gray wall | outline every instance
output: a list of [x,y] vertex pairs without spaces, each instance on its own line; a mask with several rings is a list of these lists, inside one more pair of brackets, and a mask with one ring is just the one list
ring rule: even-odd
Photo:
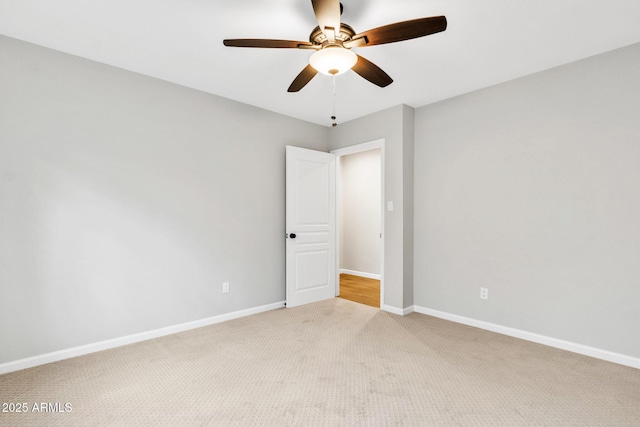
[[[415,305],[477,319],[640,358],[640,342],[638,338],[640,287],[640,44],[635,45],[416,110],[415,186]],[[479,287],[490,288],[487,302],[479,298]]]
[[[328,150],[329,129],[168,83],[0,36],[0,363],[281,301],[285,299],[284,220],[284,178],[285,144]],[[221,282],[231,281],[231,294],[221,294]]]
[[381,164],[380,149],[375,149],[339,157],[339,163],[340,173],[340,207],[341,211],[340,220],[340,268],[368,274],[380,275],[381,265]]
[[341,124],[331,130],[330,150],[341,148],[385,138],[384,164],[385,168],[384,185],[385,201],[394,201],[394,211],[385,211],[384,238],[384,304],[399,309],[412,305],[413,285],[412,278],[413,244],[406,239],[406,234],[413,235],[413,223],[405,222],[406,210],[413,210],[413,192],[405,193],[406,179],[413,174],[413,157],[407,158],[405,154],[413,148],[406,145],[413,145],[413,131],[407,132],[407,123],[413,123],[414,109],[403,105],[399,105],[364,117]]

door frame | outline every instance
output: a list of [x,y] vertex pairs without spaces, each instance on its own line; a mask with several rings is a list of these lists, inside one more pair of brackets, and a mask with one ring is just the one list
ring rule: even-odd
[[340,216],[341,206],[340,201],[341,191],[341,184],[340,167],[341,157],[348,155],[380,148],[381,177],[380,190],[381,188],[380,208],[381,236],[380,281],[380,308],[384,307],[384,279],[385,237],[386,237],[385,228],[385,138],[379,139],[342,148],[329,151],[336,156],[336,225],[335,229],[336,255],[335,263],[336,267],[335,277],[336,296],[340,295],[340,255],[341,251],[340,236]]

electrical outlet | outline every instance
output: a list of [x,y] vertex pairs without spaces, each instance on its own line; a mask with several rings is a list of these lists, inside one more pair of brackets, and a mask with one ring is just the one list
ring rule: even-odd
[[230,291],[230,283],[228,282],[223,282],[222,287],[222,292],[225,293],[229,293]]
[[488,288],[481,288],[480,291],[480,298],[486,300],[488,299]]

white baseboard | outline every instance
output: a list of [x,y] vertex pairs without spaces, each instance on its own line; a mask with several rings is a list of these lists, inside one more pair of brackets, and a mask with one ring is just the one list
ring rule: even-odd
[[418,306],[414,306],[414,312],[428,315],[498,333],[564,350],[631,367],[640,369],[640,359],[633,357],[576,343],[545,336],[525,331],[500,325],[461,316],[428,308]]
[[215,324],[226,321],[285,307],[285,301],[275,303],[238,311],[224,314],[203,319],[121,337],[58,351],[0,364],[0,375],[45,364],[122,346],[143,341]]
[[391,306],[384,304],[386,305],[382,305],[381,309],[384,311],[390,312],[390,313],[402,316],[404,316],[414,311],[414,306],[407,307],[403,309],[398,308]]
[[374,274],[370,273],[362,272],[346,269],[340,269],[339,272],[341,274],[347,274],[361,277],[379,280],[381,276],[378,274]]

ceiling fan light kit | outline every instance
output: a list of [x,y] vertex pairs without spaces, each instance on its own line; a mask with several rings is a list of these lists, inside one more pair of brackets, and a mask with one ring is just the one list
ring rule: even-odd
[[309,62],[312,67],[319,72],[326,75],[340,75],[353,68],[353,66],[357,63],[358,59],[356,54],[350,50],[336,45],[332,46],[328,46],[313,53],[309,59]]

